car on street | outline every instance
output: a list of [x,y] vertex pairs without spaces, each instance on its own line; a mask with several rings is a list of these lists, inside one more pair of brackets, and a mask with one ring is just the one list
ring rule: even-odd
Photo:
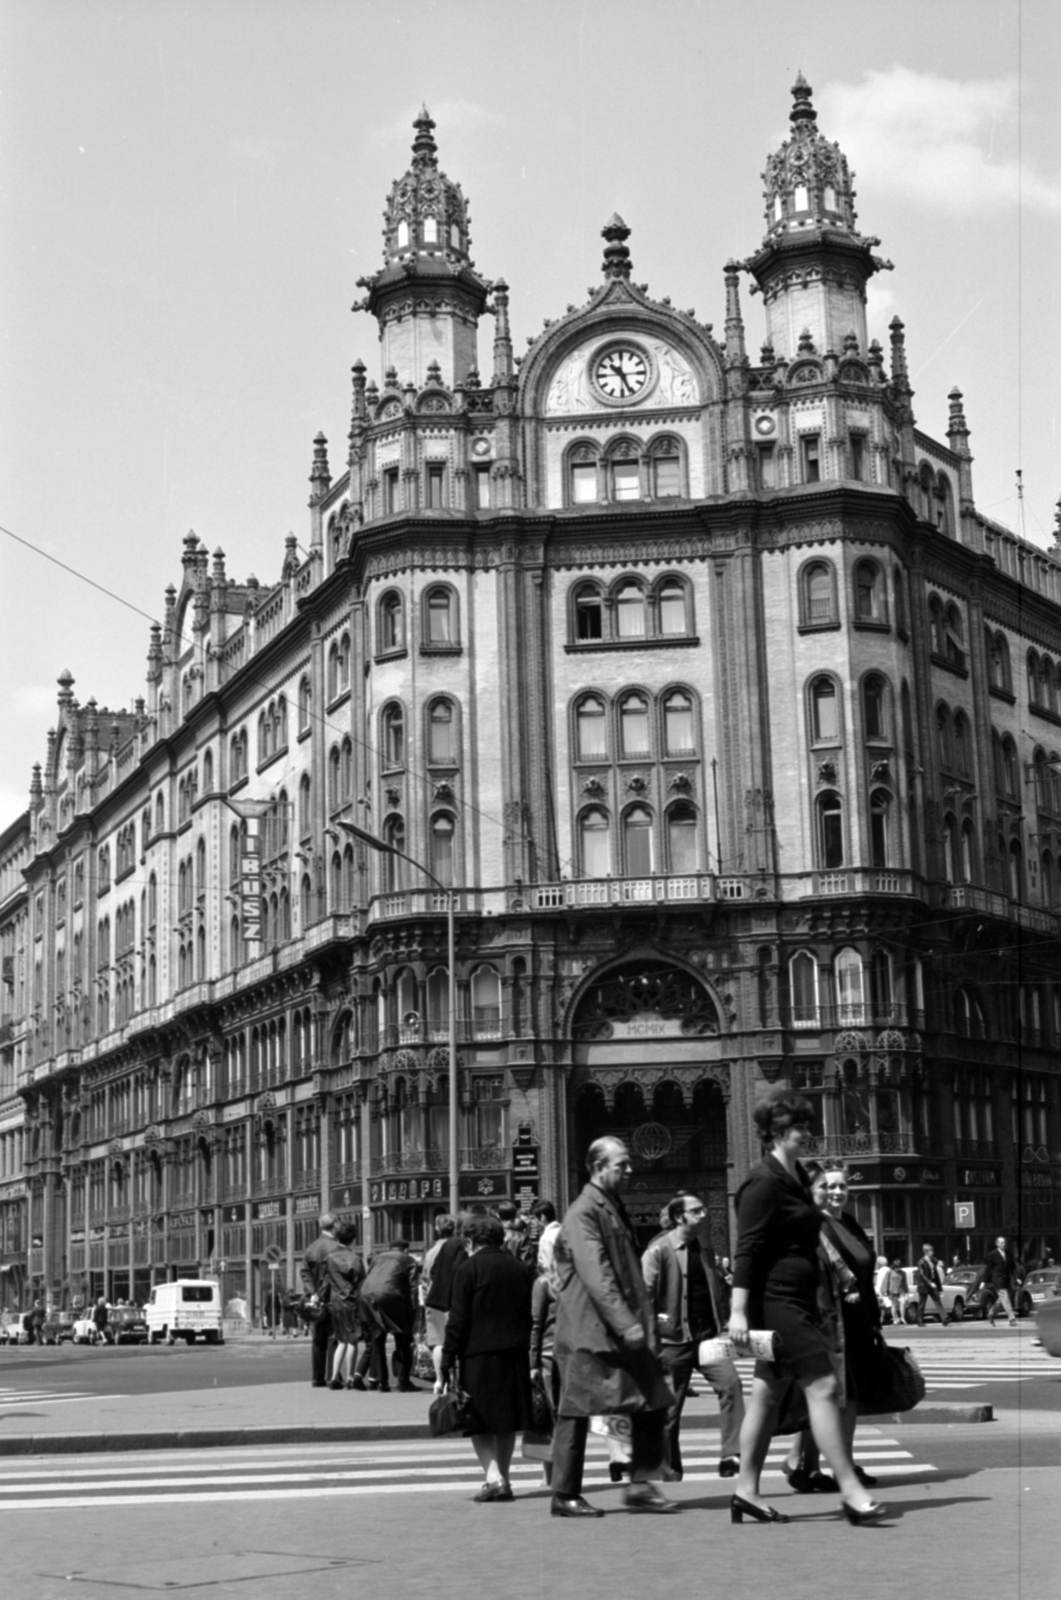
[[73,1342],[73,1332],[76,1315],[75,1311],[52,1308],[47,1313],[41,1331],[41,1342],[47,1345],[57,1345],[63,1342]]
[[32,1313],[28,1312],[10,1314],[7,1321],[0,1328],[0,1339],[6,1344],[26,1344],[30,1343],[29,1330],[29,1323]]
[[983,1268],[981,1264],[972,1264],[952,1269],[944,1278],[941,1297],[945,1310],[955,1320],[982,1318],[983,1312],[978,1284]]
[[1043,1349],[1052,1356],[1061,1357],[1061,1294],[1056,1294],[1035,1302],[1035,1318],[1041,1344]]
[[133,1343],[147,1343],[149,1335],[148,1325],[143,1312],[135,1306],[121,1306],[110,1309],[108,1326],[116,1344]]
[[73,1342],[77,1344],[94,1344],[98,1342],[98,1334],[93,1318],[90,1314],[83,1314],[76,1319],[73,1326]]
[[1038,1310],[1042,1303],[1061,1296],[1061,1267],[1056,1266],[1036,1269],[1029,1273],[1021,1288],[1021,1301],[1027,1301],[1028,1314]]

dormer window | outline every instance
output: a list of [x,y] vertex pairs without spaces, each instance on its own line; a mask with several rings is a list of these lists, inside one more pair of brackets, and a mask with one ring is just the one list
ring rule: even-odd
[[438,242],[438,227],[437,220],[432,217],[427,217],[423,219],[422,228],[422,238],[423,242],[433,244]]
[[397,229],[397,246],[399,249],[408,247],[410,240],[410,231],[408,221],[399,221]]

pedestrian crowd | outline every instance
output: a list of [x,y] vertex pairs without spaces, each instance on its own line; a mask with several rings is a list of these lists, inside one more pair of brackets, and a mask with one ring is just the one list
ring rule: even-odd
[[[312,1330],[311,1382],[321,1388],[411,1389],[414,1376],[433,1387],[438,1416],[467,1435],[483,1471],[478,1503],[511,1501],[510,1465],[520,1433],[525,1458],[541,1460],[554,1517],[594,1518],[604,1514],[581,1492],[589,1433],[607,1440],[611,1479],[621,1483],[628,1511],[673,1514],[680,1508],[659,1485],[682,1479],[681,1418],[695,1372],[700,1372],[718,1396],[720,1420],[719,1476],[732,1479],[731,1521],[788,1522],[761,1494],[760,1476],[774,1434],[792,1435],[784,1471],[797,1494],[838,1493],[840,1513],[855,1526],[879,1519],[883,1508],[867,1494],[876,1484],[853,1460],[856,1417],[878,1409],[888,1352],[880,1332],[879,1260],[848,1204],[847,1178],[841,1168],[802,1163],[812,1137],[813,1107],[798,1095],[775,1090],[754,1110],[763,1156],[736,1194],[738,1239],[733,1260],[714,1257],[702,1196],[680,1192],[664,1207],[658,1234],[641,1250],[622,1198],[633,1172],[629,1152],[617,1137],[597,1138],[586,1155],[588,1181],[561,1221],[545,1199],[525,1218],[507,1201],[491,1213],[436,1217],[434,1242],[420,1267],[400,1237],[375,1254],[366,1271],[349,1229],[327,1214],[302,1266],[304,1305]],[[757,1355],[748,1400],[732,1357]],[[939,1283],[918,1268],[929,1299]],[[388,1372],[387,1337],[395,1347]]]

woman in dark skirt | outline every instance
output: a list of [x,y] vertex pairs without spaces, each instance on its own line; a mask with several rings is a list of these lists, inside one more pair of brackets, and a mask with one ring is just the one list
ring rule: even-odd
[[532,1425],[532,1405],[529,1372],[533,1270],[504,1249],[503,1225],[494,1217],[472,1216],[465,1219],[462,1230],[469,1246],[469,1257],[455,1272],[441,1365],[443,1381],[448,1381],[459,1363],[459,1378],[473,1406],[473,1419],[467,1431],[484,1473],[484,1483],[475,1498],[480,1503],[513,1500],[509,1472],[517,1433]]
[[729,1332],[739,1352],[747,1350],[750,1327],[776,1331],[781,1341],[780,1359],[756,1364],[752,1392],[741,1434],[740,1471],[731,1507],[731,1520],[788,1521],[761,1498],[760,1477],[782,1399],[793,1378],[803,1388],[814,1438],[831,1465],[840,1488],[843,1514],[856,1526],[880,1515],[881,1507],[867,1500],[855,1471],[841,1416],[834,1353],[818,1304],[821,1213],[815,1205],[799,1157],[809,1141],[814,1108],[799,1095],[775,1091],[755,1107],[754,1118],[764,1151],[764,1161],[750,1173],[736,1196],[738,1237]]

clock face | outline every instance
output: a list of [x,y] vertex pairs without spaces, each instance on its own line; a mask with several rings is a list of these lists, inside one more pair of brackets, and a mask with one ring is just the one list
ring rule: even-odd
[[597,359],[593,372],[594,382],[602,394],[610,400],[627,400],[635,398],[646,388],[651,373],[648,358],[633,346],[613,346]]

